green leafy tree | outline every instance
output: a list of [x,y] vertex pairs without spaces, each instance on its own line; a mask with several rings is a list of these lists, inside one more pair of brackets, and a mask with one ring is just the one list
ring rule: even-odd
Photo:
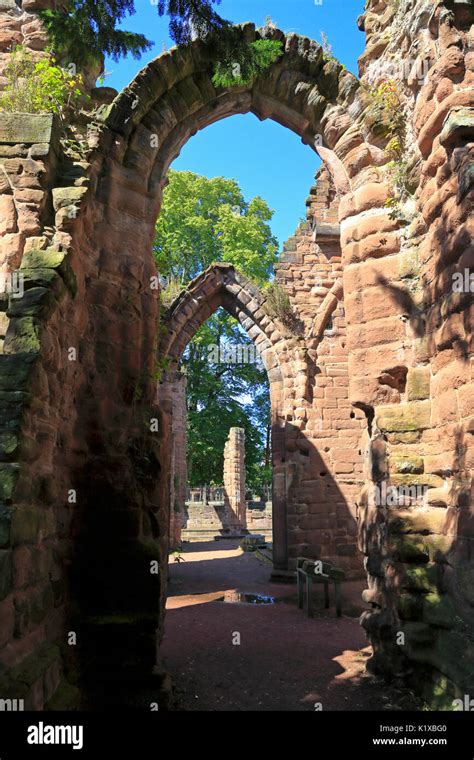
[[[188,464],[189,480],[192,485],[222,484],[224,446],[231,427],[243,427],[246,433],[246,453],[247,487],[253,490],[263,490],[262,469],[265,463],[269,411],[268,396],[268,381],[265,369],[258,363],[239,364],[223,361],[212,361],[216,344],[221,347],[220,356],[225,358],[225,351],[232,352],[231,346],[254,348],[251,342],[238,325],[224,310],[220,310],[203,325],[189,345],[183,358],[183,369],[187,376],[188,430]],[[267,401],[267,418],[262,412],[262,399]]]
[[[246,432],[247,483],[250,489],[262,490],[270,475],[268,378],[261,362],[253,361],[255,349],[251,340],[234,319],[225,310],[218,310],[198,331],[188,346],[183,358],[183,367],[188,381],[188,463],[190,484],[222,484],[224,444],[231,426],[243,427]],[[270,279],[278,245],[269,226],[272,213],[265,201],[257,197],[247,202],[237,182],[221,177],[210,179],[188,172],[170,172],[169,179],[157,228],[154,253],[158,269],[162,277],[169,278],[175,296],[177,279],[186,287],[187,282],[215,262],[226,261],[261,285]],[[250,362],[235,362],[243,355]]]
[[273,214],[264,200],[258,197],[246,202],[237,181],[220,177],[211,179],[189,172],[172,172],[168,174],[169,184],[164,196],[162,208],[158,223],[154,251],[158,270],[163,277],[177,278],[186,283],[213,263],[219,261],[232,263],[238,270],[262,284],[270,278],[273,264],[276,260],[277,242],[272,233],[269,224]]

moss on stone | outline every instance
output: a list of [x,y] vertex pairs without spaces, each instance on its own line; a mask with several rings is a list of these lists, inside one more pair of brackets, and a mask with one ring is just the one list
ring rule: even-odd
[[17,451],[18,445],[19,440],[18,435],[13,432],[9,431],[4,431],[0,433],[0,459],[4,460],[9,458]]
[[24,280],[25,289],[29,289],[31,287],[35,287],[50,288],[54,286],[59,286],[62,281],[60,276],[54,268],[41,268],[39,267],[30,269],[26,268],[22,269],[22,273]]
[[423,598],[418,594],[409,594],[406,593],[397,595],[396,600],[396,607],[399,615],[402,620],[411,621],[419,621],[422,619],[423,611]]
[[444,486],[444,480],[439,476],[427,474],[413,474],[408,475],[402,474],[393,474],[390,479],[391,484],[395,486],[416,487],[435,488]]
[[45,249],[47,250],[35,249],[31,249],[24,254],[21,264],[21,270],[50,269],[56,269],[62,264],[65,258],[65,252],[56,250],[52,248]]
[[418,473],[423,473],[424,469],[424,461],[421,456],[409,455],[393,455],[391,458],[391,462],[396,472],[401,474]]
[[13,498],[14,492],[19,476],[19,467],[15,464],[4,463],[0,465],[0,502],[7,503],[11,502]]
[[40,351],[39,328],[35,319],[31,316],[19,318],[11,318],[5,339],[4,350],[5,354],[28,353],[36,354]]
[[32,287],[24,292],[23,298],[11,299],[7,313],[7,316],[11,318],[26,317],[43,317],[48,315],[56,303],[51,289],[42,287]]
[[0,355],[0,391],[17,391],[23,387],[26,387],[28,383],[32,366],[37,356],[27,353],[20,353],[9,355]]
[[457,618],[455,608],[453,602],[449,596],[445,595],[441,596],[437,593],[431,593],[426,595],[423,601],[423,619],[433,625],[448,629],[453,628],[459,622],[459,618]]
[[399,538],[391,541],[390,546],[397,560],[401,562],[410,563],[428,563],[429,559],[429,555],[423,542],[405,535],[403,538]]
[[430,396],[430,382],[431,376],[429,367],[422,367],[418,368],[413,368],[408,371],[406,391],[408,401],[427,400]]
[[407,567],[401,582],[401,587],[403,588],[421,591],[433,592],[437,592],[438,570],[438,566],[434,563],[427,563],[422,566],[412,567]]
[[430,425],[431,409],[431,403],[428,401],[419,401],[397,405],[389,405],[382,407],[377,411],[376,420],[377,427],[382,431],[391,432],[403,432],[427,429]]
[[12,516],[12,509],[6,506],[2,505],[0,508],[0,548],[4,548],[10,544],[10,539]]

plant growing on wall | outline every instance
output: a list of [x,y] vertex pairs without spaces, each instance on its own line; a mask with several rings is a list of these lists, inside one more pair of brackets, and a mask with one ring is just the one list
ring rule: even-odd
[[226,87],[248,85],[256,78],[265,72],[265,70],[283,54],[283,46],[280,41],[272,40],[259,40],[243,45],[238,45],[222,56],[223,60],[217,64],[212,81],[215,86]]
[[172,276],[173,277],[168,278],[161,288],[160,295],[161,306],[166,312],[181,292],[184,290],[185,286],[180,278]]
[[321,45],[323,52],[323,59],[325,63],[332,62],[338,63],[344,70],[345,68],[337,59],[334,55],[332,46],[329,42],[329,40],[327,36],[324,32],[320,32],[321,40]]
[[63,115],[67,110],[77,108],[84,97],[82,76],[57,65],[55,58],[49,55],[36,62],[30,52],[21,46],[17,46],[12,53],[5,70],[5,75],[7,82],[5,89],[0,95],[0,110],[8,112],[27,113],[56,113]]
[[386,206],[392,210],[392,215],[396,218],[402,217],[401,203],[411,192],[409,180],[409,167],[407,159],[406,130],[406,123],[401,84],[394,80],[387,80],[368,92],[371,99],[373,108],[378,118],[378,132],[389,140],[385,149],[390,161],[386,164],[392,184],[392,195],[386,202]]
[[273,319],[277,319],[291,329],[294,327],[295,315],[293,311],[289,297],[286,291],[274,280],[263,287],[263,292],[265,299],[264,312]]

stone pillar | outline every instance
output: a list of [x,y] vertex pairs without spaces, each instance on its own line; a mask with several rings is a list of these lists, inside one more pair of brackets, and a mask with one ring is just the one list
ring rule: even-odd
[[185,510],[187,479],[187,434],[186,379],[183,375],[178,375],[172,386],[172,467],[170,489],[170,548],[174,548],[181,542],[181,532],[185,516]]
[[224,449],[224,485],[226,505],[229,507],[236,524],[244,528],[246,527],[245,475],[245,432],[243,428],[231,428],[229,432],[229,436]]

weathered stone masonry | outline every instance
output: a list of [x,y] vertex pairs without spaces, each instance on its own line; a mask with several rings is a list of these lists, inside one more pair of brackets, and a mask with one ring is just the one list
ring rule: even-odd
[[[23,120],[1,136],[2,265],[23,270],[26,292],[22,299],[11,299],[3,319],[4,351],[0,358],[0,618],[0,693],[25,698],[28,707],[144,705],[161,689],[156,650],[163,627],[172,468],[172,383],[182,350],[199,325],[221,304],[235,314],[259,346],[270,377],[273,422],[275,567],[280,572],[292,567],[298,553],[337,557],[349,570],[355,566],[352,531],[357,499],[359,540],[368,575],[366,627],[375,649],[372,667],[413,678],[430,699],[474,692],[472,521],[473,380],[472,373],[473,292],[454,292],[452,274],[472,268],[474,54],[469,3],[450,0],[370,0],[360,22],[368,41],[359,65],[362,81],[376,82],[382,61],[430,61],[427,78],[402,83],[412,197],[395,216],[385,204],[393,193],[386,149],[373,106],[357,80],[335,62],[325,62],[320,46],[305,38],[245,25],[243,35],[267,34],[283,40],[286,53],[255,86],[216,91],[211,82],[212,62],[203,43],[169,51],[148,65],[88,132],[89,150],[65,152],[48,118]],[[176,306],[172,345],[158,335],[159,305],[151,247],[167,169],[188,138],[215,120],[246,111],[281,122],[313,148],[315,134],[323,138],[317,148],[328,170],[319,179],[328,192],[309,228],[300,229],[282,258],[277,277],[288,293],[300,325],[296,333],[266,313],[264,300],[236,271],[217,267],[203,274]],[[397,507],[376,504],[382,488],[406,484],[428,488],[423,502]],[[175,359],[169,376],[155,387],[157,353]],[[12,25],[17,9],[3,9],[0,23]],[[154,559],[160,561],[160,575],[149,572]],[[70,631],[77,633],[77,646],[67,645]]]
[[246,504],[245,481],[245,430],[241,428],[231,428],[224,449],[224,499],[232,514],[233,520],[231,520],[244,529],[246,526]]

